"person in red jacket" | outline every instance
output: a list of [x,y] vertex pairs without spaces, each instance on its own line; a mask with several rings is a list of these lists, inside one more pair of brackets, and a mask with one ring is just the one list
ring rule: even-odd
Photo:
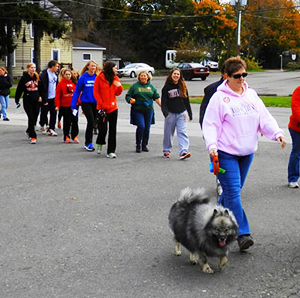
[[94,96],[97,102],[98,117],[98,135],[96,143],[97,143],[97,151],[99,155],[101,153],[102,147],[106,143],[105,139],[107,134],[108,125],[109,123],[109,130],[107,152],[107,158],[115,158],[117,157],[115,153],[116,145],[116,129],[117,125],[118,109],[116,96],[118,96],[123,92],[123,88],[117,75],[117,67],[115,63],[111,62],[105,62],[103,69],[95,79],[94,90]]
[[300,168],[300,86],[294,90],[292,95],[291,106],[292,114],[290,117],[289,125],[288,126],[289,130],[292,140],[292,150],[290,154],[288,166],[288,186],[291,188],[300,188],[298,183]]
[[[62,78],[58,84],[56,89],[55,102],[55,109],[60,111],[63,118],[63,125],[64,143],[71,143],[71,139],[72,138],[73,142],[79,144],[78,135],[79,130],[78,125],[78,115],[74,116],[71,109],[71,102],[74,91],[76,86],[72,80],[72,71],[69,69],[61,69],[60,75]],[[71,137],[70,139],[70,127],[71,129]]]

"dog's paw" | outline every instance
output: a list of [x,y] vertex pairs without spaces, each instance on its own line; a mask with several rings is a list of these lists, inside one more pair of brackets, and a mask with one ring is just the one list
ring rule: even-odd
[[228,261],[227,257],[221,257],[220,260],[219,264],[219,268],[222,269],[228,262]]
[[181,256],[182,253],[181,250],[175,250],[174,253],[176,256]]
[[207,263],[203,265],[203,269],[202,267],[204,273],[206,273],[210,274],[214,273],[214,270],[207,264],[209,263]]
[[190,261],[192,265],[196,265],[198,262],[195,255],[191,253],[190,254]]

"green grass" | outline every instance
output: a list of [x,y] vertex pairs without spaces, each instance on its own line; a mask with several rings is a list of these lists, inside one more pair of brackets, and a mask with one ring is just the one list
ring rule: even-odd
[[[260,98],[263,100],[264,104],[268,107],[285,107],[290,108],[291,106],[291,97],[270,96],[261,96]],[[202,100],[203,97],[190,97],[190,102],[194,104],[201,104]]]
[[[270,96],[269,96],[261,96],[261,98],[266,106],[269,107],[285,107],[290,108],[291,106],[291,97]],[[190,102],[194,104],[201,104],[202,100],[203,97],[190,97]],[[16,97],[15,96],[16,88],[11,88],[10,91],[11,91],[10,96],[12,98]],[[122,84],[124,90],[128,90],[130,88],[131,84]]]

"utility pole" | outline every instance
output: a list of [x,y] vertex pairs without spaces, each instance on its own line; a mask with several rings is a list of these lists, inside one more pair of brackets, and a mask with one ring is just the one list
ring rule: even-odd
[[237,5],[237,13],[238,11],[237,20],[237,41],[236,48],[237,56],[240,56],[241,40],[241,28],[242,12],[241,8],[246,5],[247,5],[247,0],[231,0],[230,3],[231,6],[233,6]]

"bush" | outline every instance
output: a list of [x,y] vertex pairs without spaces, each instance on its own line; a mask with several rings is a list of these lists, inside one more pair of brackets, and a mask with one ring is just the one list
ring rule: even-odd
[[252,71],[256,71],[262,69],[262,66],[259,65],[259,62],[256,61],[254,57],[243,57],[243,60],[246,62],[247,66],[247,70]]
[[293,70],[297,70],[300,69],[300,63],[298,62],[289,62],[286,64],[286,68]]

